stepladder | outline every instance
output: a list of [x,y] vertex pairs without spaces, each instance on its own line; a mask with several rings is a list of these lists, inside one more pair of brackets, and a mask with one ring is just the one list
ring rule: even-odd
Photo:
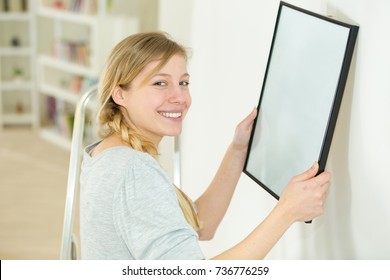
[[[74,117],[74,121],[72,133],[69,166],[68,174],[65,206],[61,244],[60,259],[65,260],[80,259],[79,234],[78,225],[74,222],[78,220],[76,213],[78,212],[79,182],[83,148],[87,142],[91,142],[97,137],[94,133],[94,119],[97,100],[97,85],[87,90],[80,98],[77,104]],[[88,127],[88,133],[86,130]]]

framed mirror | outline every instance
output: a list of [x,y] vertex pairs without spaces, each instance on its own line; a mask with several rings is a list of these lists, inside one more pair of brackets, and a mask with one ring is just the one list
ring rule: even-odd
[[251,137],[244,169],[246,174],[277,199],[292,176],[302,173],[310,167],[316,160],[319,164],[319,173],[324,171],[350,66],[359,26],[352,25],[308,11],[284,2],[280,2],[275,28],[258,107],[258,115],[255,121]]

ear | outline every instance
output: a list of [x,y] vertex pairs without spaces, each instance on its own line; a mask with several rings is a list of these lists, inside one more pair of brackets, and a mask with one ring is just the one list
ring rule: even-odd
[[111,95],[114,102],[119,105],[124,105],[125,98],[125,94],[122,88],[118,86],[116,86]]

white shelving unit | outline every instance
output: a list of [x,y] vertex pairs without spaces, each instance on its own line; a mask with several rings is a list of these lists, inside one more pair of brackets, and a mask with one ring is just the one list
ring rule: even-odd
[[64,147],[70,147],[72,124],[75,106],[82,94],[93,84],[97,82],[109,53],[114,45],[126,36],[138,32],[139,26],[137,18],[127,16],[110,14],[107,0],[70,0],[64,1],[40,0],[37,8],[38,22],[38,54],[37,68],[38,88],[41,104],[41,136]]
[[[7,9],[2,5],[0,12],[0,129],[7,125],[30,125],[35,128],[38,127],[37,105],[36,101],[35,70],[36,36],[36,29],[34,5],[34,0],[15,0],[11,1],[7,0]],[[1,4],[5,5],[5,1]]]

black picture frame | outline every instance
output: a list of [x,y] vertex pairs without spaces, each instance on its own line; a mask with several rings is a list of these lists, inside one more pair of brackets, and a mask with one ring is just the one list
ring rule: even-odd
[[255,120],[250,140],[243,172],[278,200],[282,191],[292,176],[299,174],[309,168],[316,160],[319,164],[319,174],[324,171],[330,148],[356,42],[359,26],[345,23],[332,18],[321,15],[281,1],[279,7],[272,41],[258,106],[258,115]]

